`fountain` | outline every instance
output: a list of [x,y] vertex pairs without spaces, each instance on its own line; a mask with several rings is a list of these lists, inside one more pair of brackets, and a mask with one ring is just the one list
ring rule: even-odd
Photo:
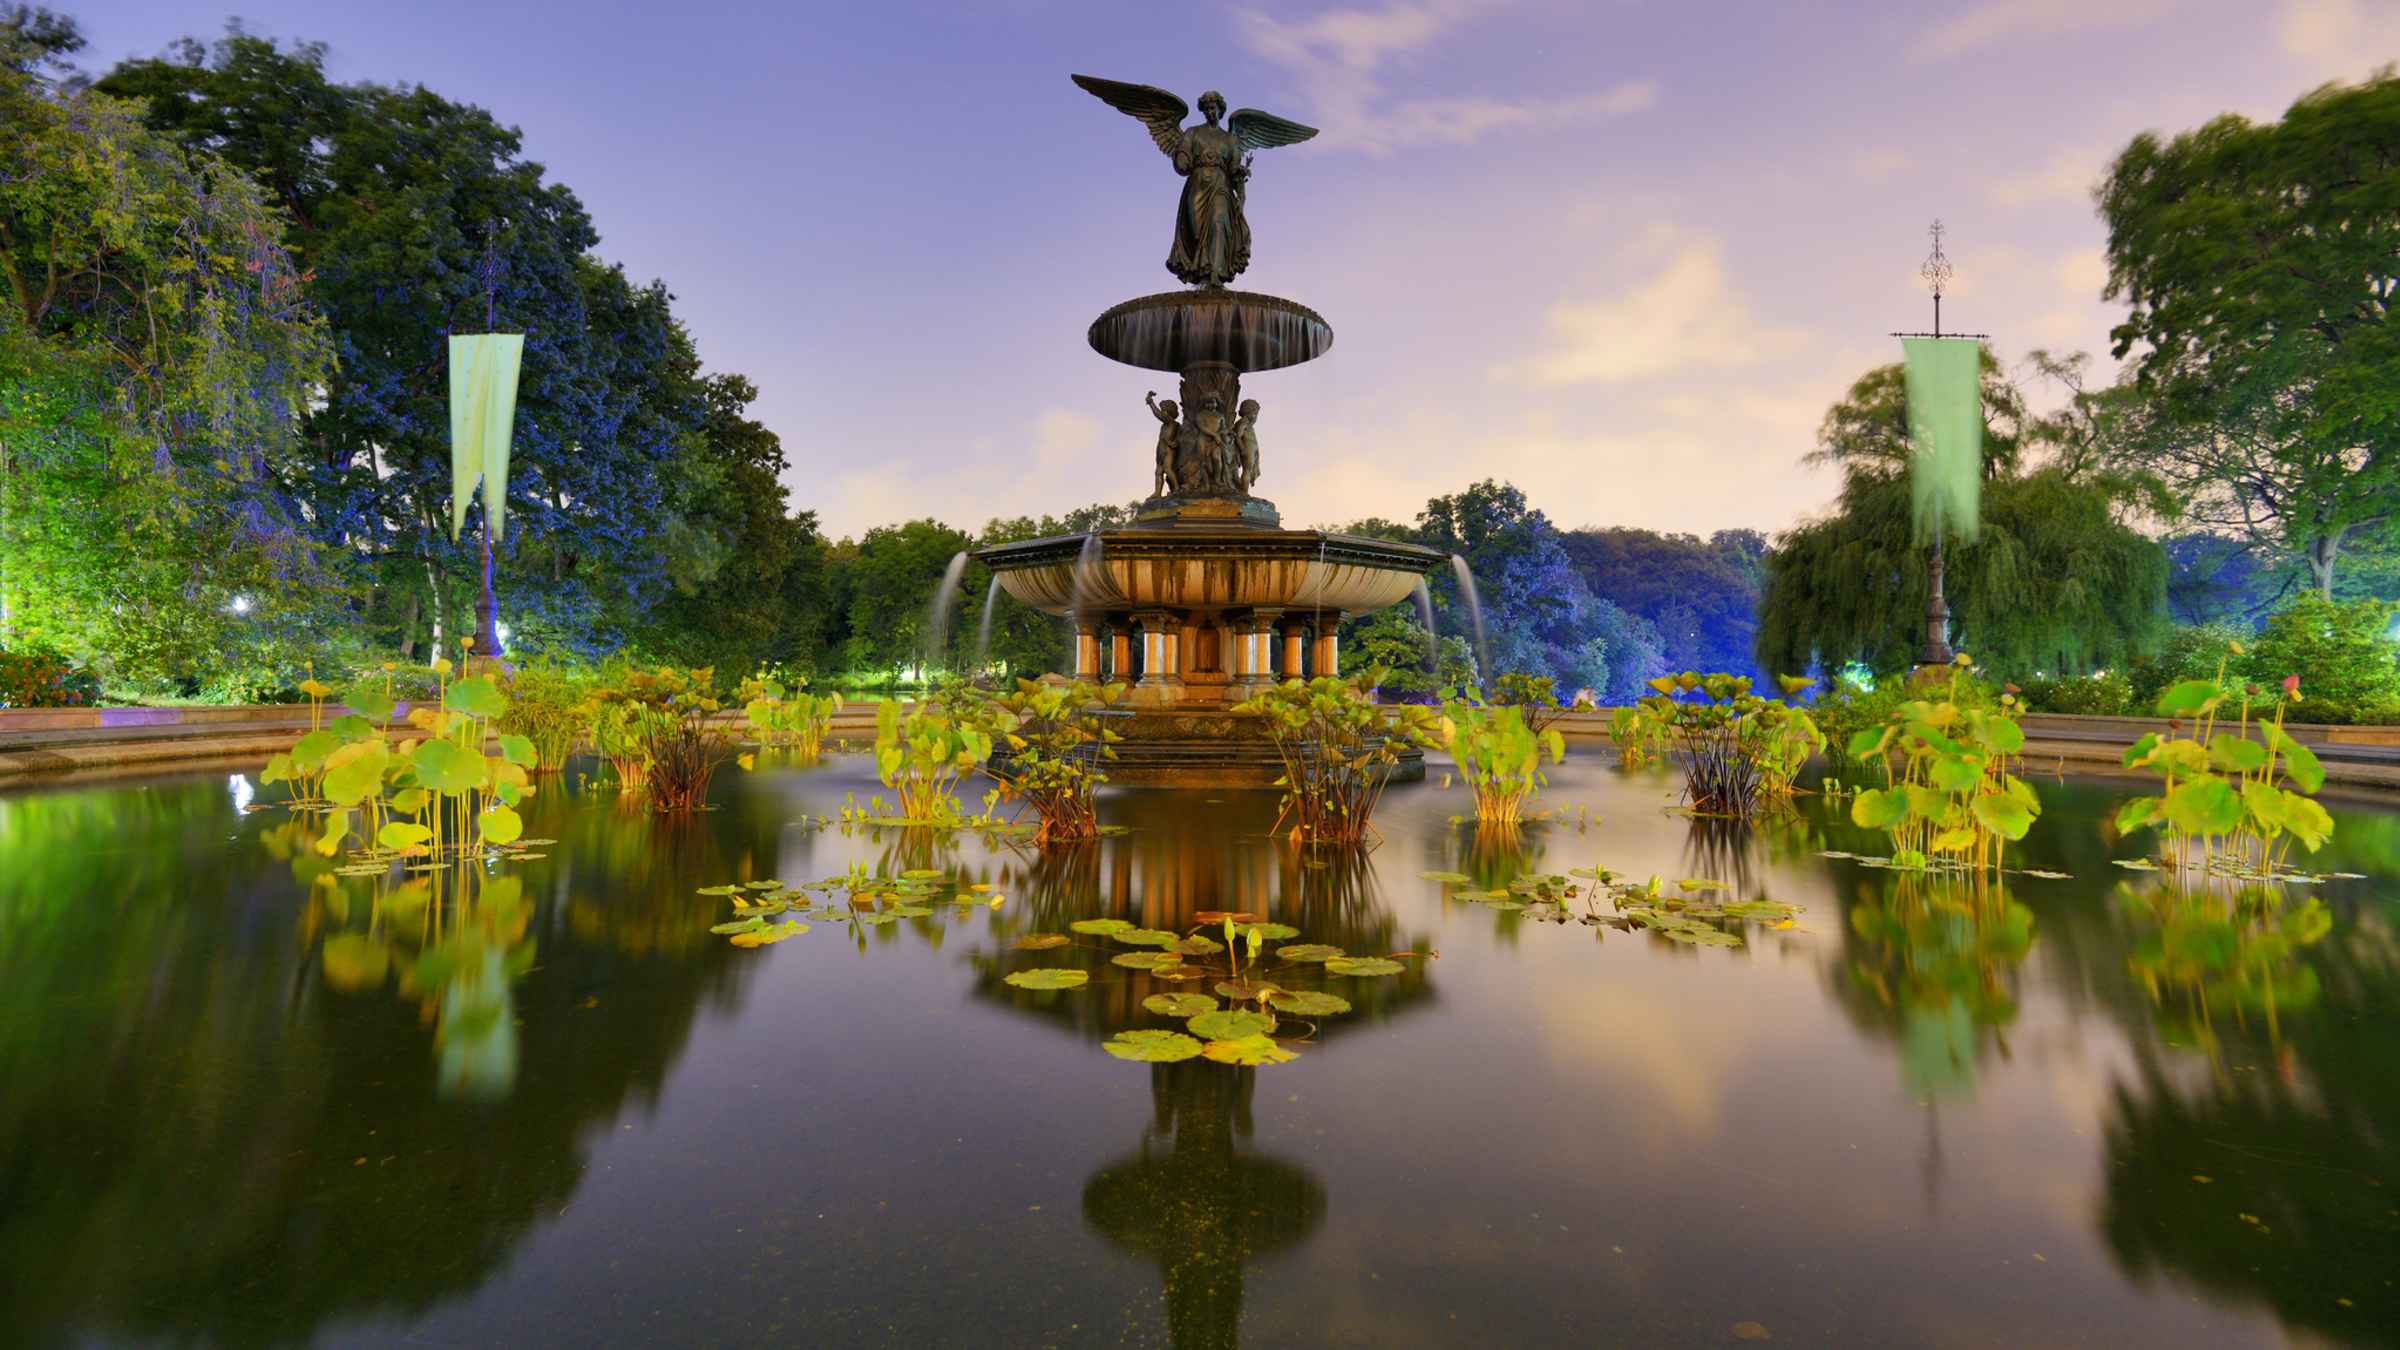
[[[1223,99],[1203,94],[1204,124],[1182,127],[1187,105],[1164,90],[1076,76],[1076,84],[1141,121],[1186,179],[1168,265],[1190,288],[1127,300],[1101,313],[1086,335],[1095,352],[1125,365],[1178,375],[1176,400],[1145,399],[1155,427],[1152,493],[1126,527],[998,545],[975,554],[1013,598],[1073,623],[1075,677],[1129,682],[1132,713],[1109,776],[1123,785],[1269,787],[1282,770],[1262,724],[1232,707],[1271,682],[1339,673],[1338,626],[1344,619],[1403,602],[1445,555],[1419,546],[1324,531],[1284,529],[1274,504],[1251,493],[1259,477],[1258,402],[1243,397],[1241,377],[1297,366],[1327,353],[1334,335],[1323,317],[1293,300],[1225,288],[1247,264],[1250,234],[1242,213],[1251,152],[1313,137],[1315,130],[1249,109],[1237,110],[1222,128]],[[1422,759],[1412,751],[1397,773],[1422,776]]]

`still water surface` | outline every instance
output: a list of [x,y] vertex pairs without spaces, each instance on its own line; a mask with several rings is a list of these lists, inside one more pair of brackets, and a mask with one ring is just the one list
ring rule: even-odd
[[[1316,866],[1269,838],[1265,794],[1114,793],[1103,816],[1130,832],[1048,861],[977,841],[848,835],[804,823],[876,788],[860,758],[815,765],[720,775],[713,812],[672,822],[623,808],[605,791],[547,789],[527,814],[541,852],[468,885],[393,898],[395,878],[323,876],[282,811],[244,811],[251,780],[221,773],[0,795],[0,1339],[12,1344],[1632,1345],[2163,1345],[2400,1344],[2400,816],[2375,803],[2336,804],[2337,838],[2312,864],[2369,876],[2291,892],[2279,917],[2234,926],[2108,860],[2140,853],[2101,824],[2122,784],[2055,781],[2022,860],[2073,875],[1977,898],[1820,854],[1876,846],[1823,805],[1750,832],[1669,815],[1667,781],[1570,759],[1546,803],[1591,815],[1480,842],[1436,780],[1386,797],[1383,844],[1363,864]],[[1174,1025],[1139,1005],[1167,985],[1109,963],[1107,943],[1019,953],[1015,937],[1102,915],[1173,929],[1212,909],[1251,909],[1353,953],[1434,952],[1391,979],[1319,979],[1357,1004],[1282,1066],[1121,1063],[1099,1048],[1116,1030]],[[1790,930],[1751,924],[1741,949],[1706,949],[1459,900],[1423,871],[1464,871],[1484,885],[1596,864],[1636,876],[1704,877],[1805,908]],[[706,930],[731,912],[702,886],[833,874],[938,867],[1007,900],[741,951]],[[1002,983],[1008,970],[1050,964],[1091,969],[1086,989],[1035,994]],[[2329,910],[2330,931],[2285,953],[2277,938],[2311,893]]]

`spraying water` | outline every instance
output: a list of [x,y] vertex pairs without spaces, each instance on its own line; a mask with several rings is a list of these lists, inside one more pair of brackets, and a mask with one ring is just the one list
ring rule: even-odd
[[1105,580],[1101,567],[1102,549],[1100,535],[1096,531],[1085,534],[1076,562],[1072,582],[1071,608],[1079,618],[1090,608],[1089,601],[1099,590]]
[[992,625],[996,599],[1000,589],[1000,578],[995,574],[988,585],[978,625],[974,656],[974,668],[979,674],[988,664]]
[[1488,661],[1484,623],[1478,593],[1470,567],[1462,555],[1452,554],[1450,560],[1459,593],[1467,609],[1473,636],[1477,679],[1479,683],[1489,680]]
[[1436,629],[1431,595],[1427,582],[1420,576],[1414,588],[1413,597],[1421,625],[1426,633],[1426,644],[1424,658],[1426,674],[1438,678],[1440,670],[1439,659],[1439,637]]
[[929,606],[925,636],[925,667],[928,673],[944,664],[951,616],[955,609],[968,556],[964,550],[952,556]]

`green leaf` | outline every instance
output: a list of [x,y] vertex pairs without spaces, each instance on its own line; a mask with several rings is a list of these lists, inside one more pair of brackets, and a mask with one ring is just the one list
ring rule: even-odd
[[766,916],[761,915],[753,915],[748,917],[714,925],[709,930],[712,934],[729,935],[736,933],[760,930],[767,926]]
[[2268,756],[2267,747],[2246,737],[2220,733],[2211,738],[2208,748],[2211,762],[2218,768],[2237,773],[2258,769],[2266,763]]
[[1300,1016],[1316,1017],[1349,1013],[1352,1009],[1351,1002],[1337,995],[1318,991],[1282,991],[1269,996],[1269,1004],[1277,1010]]
[[1295,1053],[1284,1049],[1263,1035],[1254,1035],[1233,1039],[1212,1040],[1203,1049],[1203,1054],[1212,1061],[1243,1066],[1260,1066],[1287,1062],[1298,1057]]
[[1120,919],[1102,918],[1073,921],[1069,926],[1071,930],[1077,933],[1089,935],[1107,935],[1135,929],[1135,925]]
[[2214,679],[2193,679],[2181,681],[2171,686],[2161,695],[2157,707],[2158,715],[2173,718],[2191,717],[2215,706],[2222,692]]
[[2152,732],[2145,734],[2125,750],[2122,757],[2122,767],[2133,768],[2147,760],[2159,743],[2161,738],[2158,733]]
[[1299,936],[1299,932],[1296,928],[1280,923],[1260,923],[1249,925],[1245,931],[1257,933],[1263,941],[1278,941],[1287,940]]
[[2284,771],[2303,792],[2313,794],[2321,788],[2324,781],[2324,771],[2318,757],[2306,746],[2278,729],[2272,733],[2285,760]]
[[1115,954],[1111,958],[1112,964],[1133,969],[1150,970],[1181,965],[1184,958],[1178,953],[1162,951],[1139,951]]
[[1015,950],[1043,950],[1068,945],[1071,940],[1064,935],[1049,933],[1028,933],[1018,938],[1012,945]]
[[1426,871],[1420,873],[1420,878],[1454,885],[1471,883],[1472,879],[1463,873],[1439,871]]
[[2006,794],[1987,794],[1974,797],[1972,808],[1974,815],[1986,828],[2008,840],[2021,840],[2030,828],[2034,815],[2022,802]]
[[352,688],[344,696],[341,702],[356,713],[375,722],[387,722],[397,709],[394,697],[384,688],[374,685],[362,684]]
[[328,771],[323,782],[323,790],[328,800],[343,806],[354,805],[380,790],[388,756],[379,748],[370,747],[354,755]]
[[2286,792],[2283,797],[2286,827],[2312,853],[2332,835],[2334,827],[2333,821],[2322,805],[2304,795]]
[[423,825],[405,821],[391,821],[383,825],[377,835],[377,843],[387,849],[404,849],[414,847],[428,842],[432,836],[431,828]]
[[2120,807],[2115,819],[2115,827],[2120,835],[2151,825],[2156,822],[2163,804],[2158,797],[2141,797],[2129,800]]
[[538,755],[530,738],[516,734],[504,734],[496,738],[502,757],[509,762],[528,768],[538,767]]
[[329,729],[319,729],[305,734],[297,741],[290,752],[290,764],[296,772],[303,775],[315,773],[331,753],[343,744],[342,739]]
[[1061,990],[1081,987],[1088,982],[1088,972],[1067,968],[1037,968],[1013,972],[1005,977],[1005,983],[1015,987],[1037,990]]
[[1984,744],[1995,752],[2011,755],[2022,753],[2026,737],[2020,724],[2012,719],[1997,715],[1987,715],[1982,722],[1980,735]]
[[494,805],[479,818],[480,836],[484,843],[495,845],[506,845],[520,838],[523,832],[523,822],[517,812],[505,805]]
[[1891,733],[1889,725],[1865,728],[1853,734],[1847,745],[1848,758],[1864,759],[1882,751]]
[[2221,778],[2207,777],[2181,782],[2166,795],[2162,812],[2170,824],[2190,834],[2215,835],[2228,833],[2240,826],[2243,808],[2240,799]]
[[1872,829],[1889,829],[1899,824],[1907,818],[1908,804],[1905,794],[1895,789],[1865,789],[1857,793],[1852,802],[1851,816],[1855,824]]
[[1111,931],[1108,935],[1115,942],[1136,946],[1174,947],[1180,941],[1177,934],[1163,930],[1130,928]]
[[484,757],[447,740],[433,739],[421,743],[410,757],[419,784],[433,791],[454,795],[479,786],[485,781],[486,770]]
[[1244,1009],[1219,1009],[1192,1016],[1187,1023],[1192,1034],[1215,1040],[1227,1040],[1256,1035],[1263,1035],[1274,1028],[1274,1019],[1266,1014]]
[[477,718],[497,717],[507,708],[507,700],[489,676],[475,676],[451,683],[442,700],[446,709]]
[[1356,977],[1371,977],[1397,975],[1406,969],[1402,963],[1385,958],[1344,956],[1328,959],[1323,965],[1328,974]]
[[1194,993],[1163,993],[1149,996],[1143,1000],[1142,1007],[1153,1013],[1179,1019],[1186,1019],[1217,1010],[1218,1006],[1216,1000],[1206,995]]
[[1202,1042],[1188,1035],[1164,1029],[1137,1029],[1120,1032],[1102,1046],[1112,1056],[1129,1061],[1158,1063],[1180,1062],[1202,1054]]
[[1296,962],[1320,962],[1343,956],[1345,952],[1340,948],[1325,944],[1293,944],[1278,948],[1276,954],[1280,960]]

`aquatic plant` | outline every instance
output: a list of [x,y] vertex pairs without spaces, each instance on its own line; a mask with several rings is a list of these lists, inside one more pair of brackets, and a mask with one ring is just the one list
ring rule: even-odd
[[[2271,878],[2282,871],[2294,839],[2312,853],[2333,833],[2332,817],[2313,798],[2325,775],[2314,753],[2284,731],[2284,708],[2302,696],[2296,675],[2271,694],[2237,677],[2227,678],[2223,660],[2215,677],[2180,681],[2161,694],[2157,712],[2170,719],[2167,734],[2148,733],[2123,753],[2123,766],[2158,776],[2162,793],[2126,801],[2115,818],[2121,833],[2149,827],[2163,832],[2166,853],[2177,864],[2245,877]],[[2273,704],[2273,718],[2253,722],[2252,708],[2262,700]],[[2229,709],[2235,714],[2229,725],[2221,715]],[[2237,642],[2227,656],[2242,654]]]
[[[1697,814],[1748,817],[1766,805],[1784,802],[1795,791],[1797,776],[1810,758],[1825,747],[1825,738],[1807,711],[1752,693],[1749,677],[1688,671],[1647,682],[1654,693],[1638,701],[1644,715],[1629,727],[1629,738],[1641,743],[1665,742],[1684,770],[1686,806]],[[1786,698],[1807,690],[1814,681],[1789,675],[1780,681]]]
[[[1735,900],[1725,897],[1726,884],[1707,878],[1680,879],[1668,884],[1656,875],[1637,883],[1604,867],[1576,868],[1565,874],[1526,872],[1512,879],[1505,888],[1484,888],[1473,878],[1460,872],[1428,871],[1422,877],[1442,884],[1450,898],[1487,907],[1508,916],[1561,924],[1574,920],[1590,927],[1649,933],[1680,945],[1730,947],[1743,946],[1740,925],[1757,921],[1778,929],[1791,929],[1800,907],[1768,899]],[[1598,907],[1601,899],[1610,901],[1607,912]],[[1582,901],[1580,913],[1570,902]]]
[[994,745],[978,700],[964,685],[954,681],[904,710],[896,699],[879,703],[875,751],[878,779],[898,793],[898,814],[893,823],[955,827],[969,820],[953,789],[960,778],[990,759]]
[[1612,710],[1608,731],[1611,742],[1618,750],[1621,762],[1628,767],[1639,767],[1656,761],[1666,752],[1669,736],[1669,727],[1664,717],[1652,708],[1637,703]]
[[663,666],[653,670],[635,670],[597,689],[592,696],[601,708],[613,710],[594,724],[604,751],[615,763],[626,750],[635,750],[644,764],[640,781],[656,811],[685,811],[700,807],[716,770],[734,757],[739,747],[732,733],[713,720],[724,706],[714,693],[712,668],[681,669]]
[[1438,724],[1438,739],[1455,760],[1474,797],[1478,822],[1507,828],[1519,822],[1527,804],[1547,782],[1542,770],[1545,753],[1552,764],[1564,759],[1564,738],[1554,726],[1535,727],[1523,704],[1488,705],[1446,690]]
[[2253,884],[2224,893],[2213,887],[2188,887],[2171,883],[2142,890],[2121,883],[2117,892],[2120,903],[2143,931],[2127,957],[2128,967],[2145,988],[2160,1016],[2180,1033],[2175,1039],[2203,1047],[2222,1081],[2226,1077],[2214,1028],[2215,1016],[2225,1012],[2244,1022],[2254,1015],[2262,1019],[2273,1042],[2280,1043],[2282,1012],[2311,1006],[2321,994],[2317,972],[2301,959],[2301,952],[2323,940],[2333,927],[2330,910],[2313,896],[2291,905],[2280,886]]
[[1372,835],[1371,817],[1404,745],[1434,745],[1437,731],[1433,710],[1415,705],[1378,705],[1371,696],[1381,679],[1380,669],[1349,677],[1324,676],[1306,682],[1294,679],[1269,687],[1233,709],[1262,718],[1276,746],[1284,771],[1273,785],[1283,789],[1275,830],[1309,843],[1358,843]]
[[505,680],[508,707],[497,723],[503,731],[525,735],[536,748],[536,773],[559,773],[591,724],[590,681],[546,655],[521,663]]
[[1943,692],[1939,701],[1921,697],[1896,707],[1885,724],[1856,731],[1847,748],[1851,759],[1880,761],[1885,787],[1859,789],[1852,798],[1851,817],[1860,826],[1888,831],[1895,841],[1890,866],[1922,869],[1935,860],[1949,860],[1980,870],[2000,868],[2005,843],[2022,839],[2041,809],[2035,790],[2012,772],[2024,743],[2014,695],[2003,694],[1996,710],[1961,705],[1970,658],[1960,653],[1944,684],[1920,683],[1917,693]]
[[764,744],[793,747],[803,760],[814,760],[821,754],[824,737],[833,717],[846,705],[838,690],[817,696],[806,693],[806,676],[793,676],[789,684],[771,674],[761,674],[743,682],[737,694],[748,722]]
[[999,748],[985,763],[986,772],[999,784],[1002,801],[1023,801],[1040,820],[1031,842],[1038,846],[1092,839],[1100,833],[1095,801],[1096,788],[1108,780],[1102,766],[1113,757],[1118,734],[1107,727],[1107,708],[1124,696],[1123,684],[1051,683],[1023,680],[1013,693],[983,696],[983,717]]

